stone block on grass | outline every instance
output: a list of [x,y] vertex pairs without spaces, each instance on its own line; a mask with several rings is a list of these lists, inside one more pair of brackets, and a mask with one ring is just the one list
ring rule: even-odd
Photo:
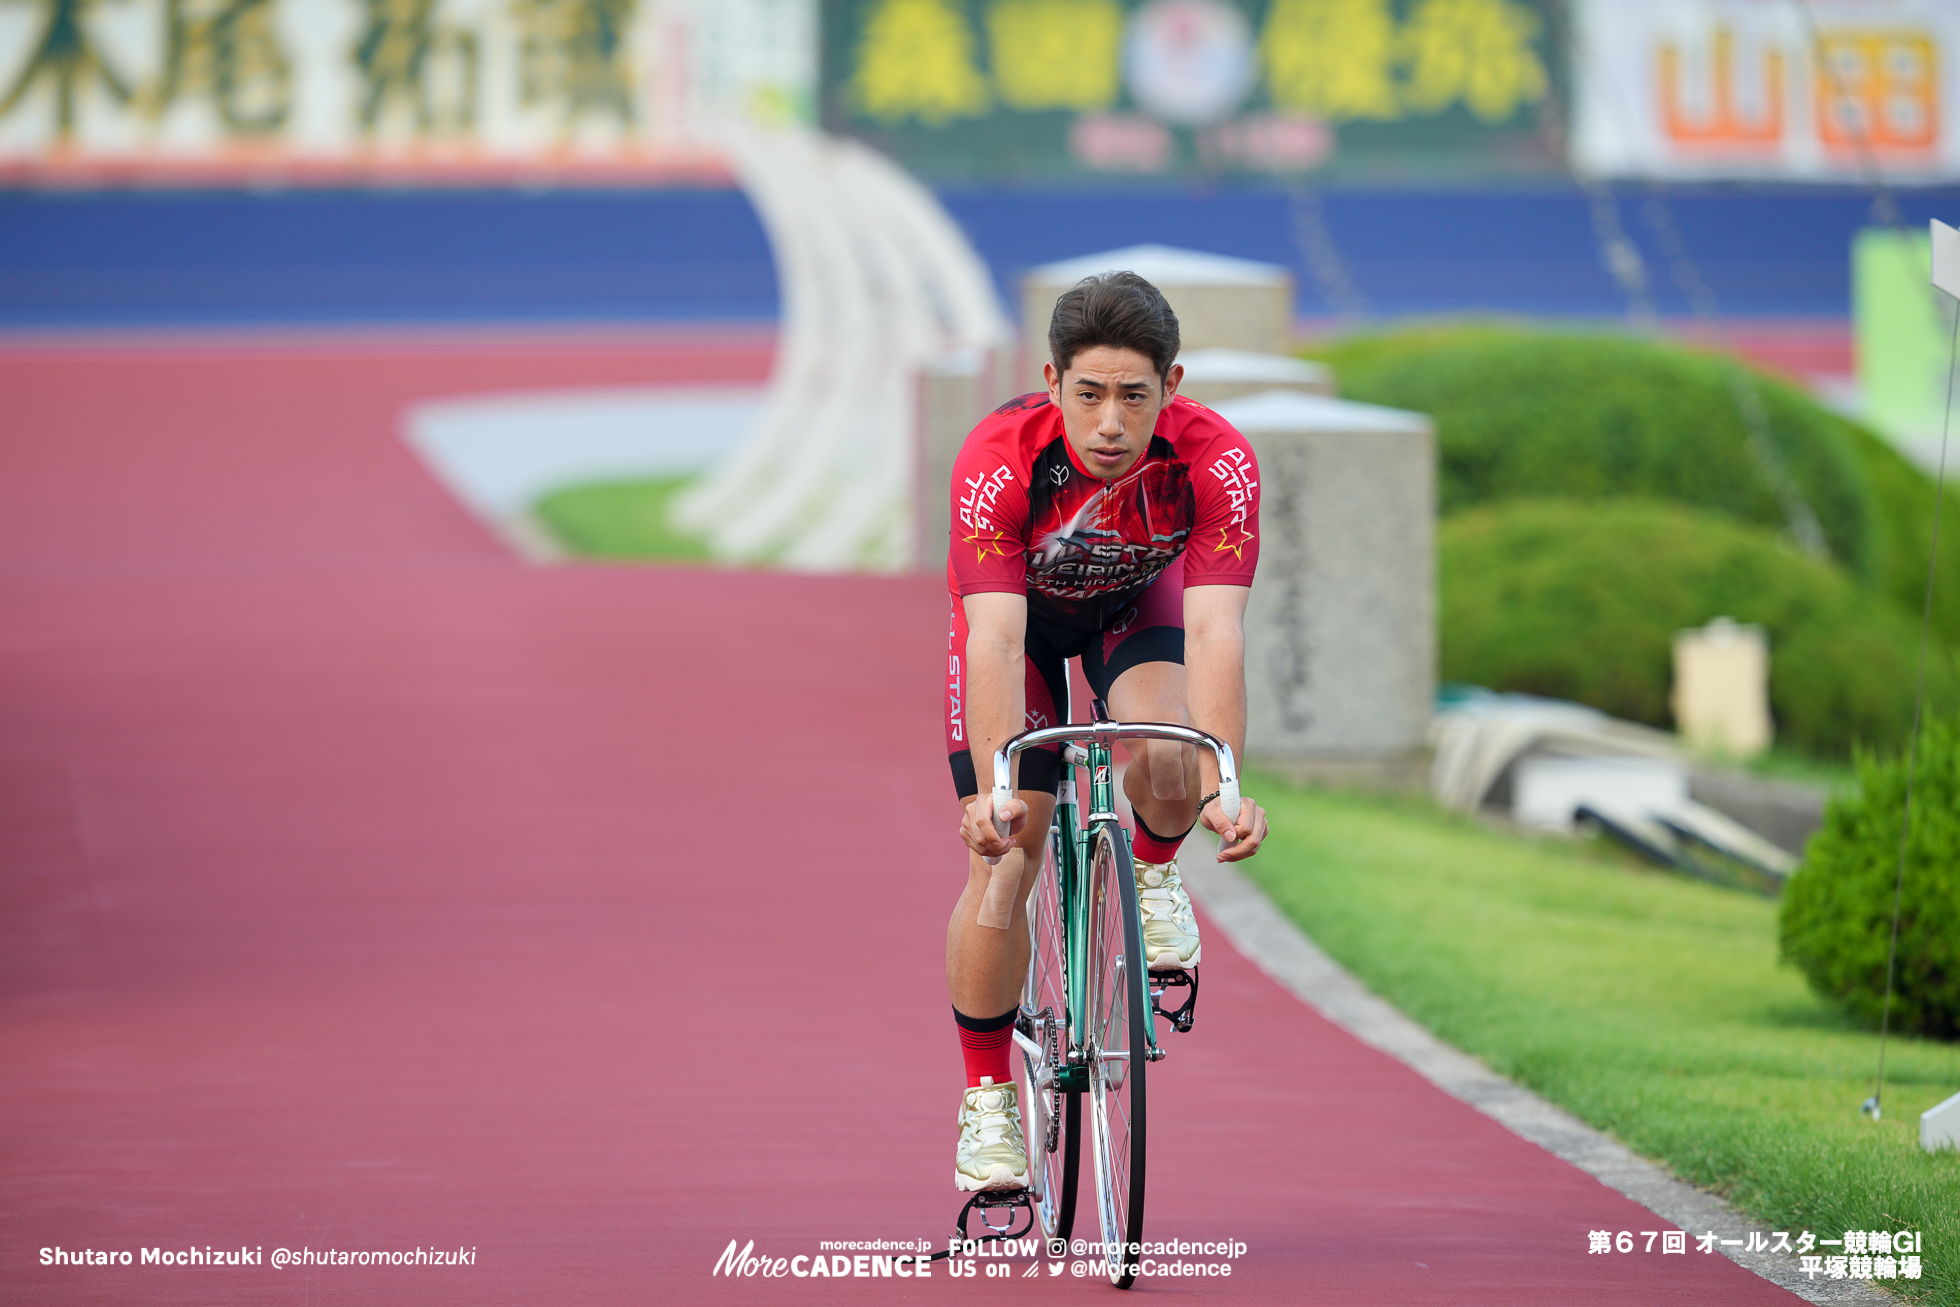
[[1260,464],[1260,557],[1246,621],[1247,754],[1303,779],[1402,785],[1422,784],[1436,680],[1435,457],[1432,425],[1425,415],[1295,392],[1273,391],[1220,403],[1215,410],[1248,437]]

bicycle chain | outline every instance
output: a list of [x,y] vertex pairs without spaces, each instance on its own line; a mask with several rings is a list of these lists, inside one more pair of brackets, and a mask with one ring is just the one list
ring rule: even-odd
[[1045,1144],[1047,1153],[1055,1153],[1059,1145],[1062,1114],[1061,1093],[1055,1086],[1060,1064],[1060,1048],[1059,1027],[1052,1006],[1043,1010],[1042,1018],[1047,1027],[1048,1056],[1051,1075],[1049,1092],[1052,1106]]

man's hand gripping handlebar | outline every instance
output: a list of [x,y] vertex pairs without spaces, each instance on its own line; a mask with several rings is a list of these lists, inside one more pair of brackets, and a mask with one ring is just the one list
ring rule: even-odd
[[1104,723],[1074,724],[1025,732],[1008,741],[994,756],[994,786],[990,798],[992,842],[970,820],[963,834],[967,843],[991,865],[998,863],[1027,817],[1026,807],[1013,797],[1011,786],[1011,758],[1025,749],[1053,743],[1069,745],[1093,738],[1110,744],[1120,739],[1159,739],[1210,748],[1218,762],[1219,784],[1216,800],[1225,820],[1205,823],[1219,832],[1223,849],[1251,836],[1263,836],[1260,820],[1250,830],[1239,823],[1243,803],[1231,747],[1204,731],[1166,723]]

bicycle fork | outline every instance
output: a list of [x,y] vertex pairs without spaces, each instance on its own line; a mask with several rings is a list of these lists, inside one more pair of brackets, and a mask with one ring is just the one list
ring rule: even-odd
[[[1071,743],[1064,747],[1061,783],[1051,837],[1062,880],[1063,919],[1084,921],[1088,914],[1074,915],[1072,906],[1089,892],[1083,881],[1096,828],[1105,823],[1116,827],[1128,848],[1134,837],[1121,823],[1114,806],[1114,772],[1109,745],[1095,739],[1085,749]],[[1193,1028],[1199,983],[1196,969],[1151,970],[1146,978],[1151,1007],[1145,1023],[1148,1041],[1144,1056],[1151,1062],[1161,1061],[1168,1052],[1158,1039],[1157,1020],[1161,1018],[1180,1034]],[[1087,932],[1071,932],[1066,973],[1072,1013],[1065,1088],[1087,1088],[1087,1068],[1081,1057],[1087,1042]],[[1075,767],[1085,767],[1089,773],[1089,813],[1079,824],[1076,820],[1078,801]],[[1185,989],[1182,1004],[1167,1011],[1160,1001],[1168,991]],[[1108,720],[1100,699],[1093,704],[1097,721]]]

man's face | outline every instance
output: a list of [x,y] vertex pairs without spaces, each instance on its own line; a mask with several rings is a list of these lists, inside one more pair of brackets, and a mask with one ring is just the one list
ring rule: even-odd
[[1126,473],[1147,449],[1159,415],[1174,394],[1183,374],[1182,365],[1173,365],[1167,379],[1160,379],[1150,358],[1134,349],[1099,346],[1078,352],[1063,376],[1051,362],[1043,366],[1051,397],[1063,415],[1066,437],[1081,466],[1102,479],[1115,479]]

